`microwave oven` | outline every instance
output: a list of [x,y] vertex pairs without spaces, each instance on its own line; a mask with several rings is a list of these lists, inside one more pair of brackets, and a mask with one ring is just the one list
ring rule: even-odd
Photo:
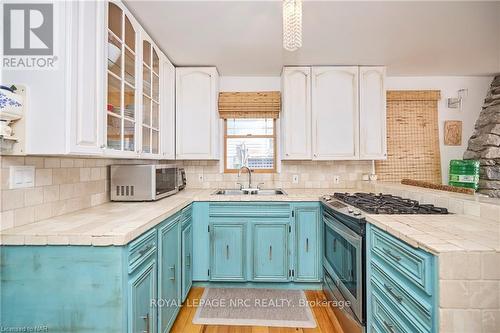
[[154,201],[172,195],[176,193],[185,186],[185,175],[183,169],[171,164],[160,164],[156,165],[111,165],[110,178],[111,179],[110,190],[111,201]]

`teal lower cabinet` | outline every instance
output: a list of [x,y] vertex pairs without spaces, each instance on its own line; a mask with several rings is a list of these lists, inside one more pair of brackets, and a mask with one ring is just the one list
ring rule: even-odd
[[372,225],[367,225],[367,279],[368,289],[367,294],[368,332],[400,332],[433,333],[438,332],[438,292],[437,257],[420,249],[414,248],[384,231]]
[[168,219],[159,226],[158,231],[158,242],[159,246],[158,253],[158,299],[161,300],[161,306],[158,307],[159,325],[159,333],[168,332],[174,321],[179,309],[181,301],[181,238],[181,224],[180,226],[181,215],[179,214],[172,218]]
[[[129,293],[132,287],[128,280],[127,247],[60,246],[0,246],[0,268],[1,272],[0,289],[0,305],[1,311],[0,324],[2,328],[46,327],[48,332],[107,333],[116,333],[133,332],[132,328],[128,329],[128,317]],[[140,316],[149,313],[141,302],[135,307],[142,310]],[[142,287],[138,294],[142,294]]]
[[[189,208],[177,213],[124,246],[0,246],[0,267],[1,271],[0,290],[0,306],[2,313],[0,320],[0,328],[27,328],[46,327],[48,332],[103,333],[164,333],[169,332],[179,310],[181,302],[181,247],[188,253],[192,242],[190,234],[191,212]],[[187,240],[185,244],[181,243],[181,227],[185,231],[184,235]],[[186,284],[184,292],[190,288]]]
[[[207,282],[282,283],[283,288],[310,287],[298,282],[321,282],[321,241],[319,225],[319,202],[195,202],[123,246],[0,246],[0,307],[2,311],[0,327],[47,327],[49,332],[102,333],[164,333],[169,332],[194,280]],[[415,283],[427,293],[427,283],[414,271],[421,266],[405,258],[405,267]],[[425,320],[427,311],[419,309],[418,315]]]
[[[193,280],[198,281],[256,282],[321,282],[321,240],[320,206],[318,202],[211,202],[209,203],[199,203],[198,210],[195,205],[194,214],[193,233],[197,241],[194,245]],[[208,212],[208,222],[203,220],[199,224],[196,217],[201,212]],[[206,266],[206,253],[210,254],[210,267]]]
[[191,219],[187,224],[183,225],[182,236],[182,274],[182,301],[184,302],[187,296],[192,285],[193,273],[192,267],[193,253],[193,231]]
[[156,308],[151,306],[151,300],[156,298],[156,258],[153,257],[145,264],[143,269],[141,269],[133,275],[130,281],[130,289],[129,293],[130,297],[130,309],[131,313],[129,317],[129,325],[132,329],[131,332],[156,332]]
[[246,241],[246,223],[224,222],[211,222],[210,227],[211,244],[210,271],[210,279],[213,281],[246,281],[245,273]]
[[284,282],[289,280],[288,246],[289,232],[289,220],[280,222],[276,221],[260,221],[251,223],[252,229],[252,245],[253,251],[252,255],[253,263],[253,273],[252,280],[257,281],[282,281]]
[[322,224],[320,220],[320,210],[319,205],[310,204],[295,205],[293,212],[295,223],[295,246],[294,281],[307,282],[316,282],[321,281],[322,271],[321,260],[317,258],[322,258],[321,249],[321,232]]

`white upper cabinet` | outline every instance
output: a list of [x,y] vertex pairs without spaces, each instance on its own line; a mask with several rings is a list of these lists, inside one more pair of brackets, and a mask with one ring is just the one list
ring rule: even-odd
[[311,133],[311,67],[288,67],[283,69],[282,78],[282,85],[283,93],[282,97],[283,105],[282,113],[280,118],[281,128],[282,160],[307,160],[312,158]]
[[71,7],[71,16],[68,22],[72,38],[68,40],[71,59],[68,78],[70,82],[69,87],[71,86],[69,116],[69,147],[68,152],[74,154],[81,154],[98,155],[102,154],[103,134],[102,114],[105,106],[103,102],[104,94],[104,77],[102,69],[105,63],[104,54],[105,50],[104,17],[106,10],[105,3],[97,1],[77,1],[68,3]]
[[140,49],[138,39],[140,27],[122,3],[116,2],[108,2],[107,11],[107,45],[106,88],[105,154],[110,156],[131,157],[137,156],[140,151],[137,134],[139,130],[138,117],[139,79],[138,70],[140,63]]
[[359,74],[360,110],[360,159],[374,160],[375,159],[386,159],[386,97],[384,84],[385,76],[385,67],[360,67]]
[[142,157],[156,157],[160,155],[160,137],[162,128],[160,122],[162,110],[161,105],[164,101],[160,93],[163,88],[161,78],[163,68],[161,65],[163,61],[163,55],[155,45],[153,41],[144,34],[142,36],[142,80],[141,99],[142,103],[141,114],[141,146],[140,151]]
[[218,77],[218,73],[215,67],[188,67],[184,68],[176,68],[176,159],[219,159],[218,151],[219,139],[219,122],[217,110]]
[[357,159],[359,155],[358,148],[359,137],[358,132],[358,67],[353,66],[349,67],[312,67],[312,137],[313,159],[318,160],[348,160]]
[[27,135],[23,138],[25,145],[24,153],[28,154],[51,155],[69,154],[80,155],[102,155],[103,134],[104,90],[103,71],[105,52],[105,23],[106,3],[98,1],[53,1],[55,20],[60,26],[54,30],[56,58],[55,67],[47,70],[2,70],[2,81],[4,85],[17,84],[27,87],[23,120],[25,128],[23,132]]
[[161,132],[160,130],[161,141],[160,145],[163,159],[175,160],[175,68],[165,55],[161,60],[161,70],[162,74],[160,78],[160,82],[161,90],[160,94],[161,106],[160,104],[161,115],[160,119],[161,125]]

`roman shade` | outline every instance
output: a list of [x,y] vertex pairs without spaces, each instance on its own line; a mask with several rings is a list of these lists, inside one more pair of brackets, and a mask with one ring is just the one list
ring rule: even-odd
[[222,119],[235,118],[279,118],[279,114],[281,109],[281,97],[279,91],[268,91],[266,92],[223,92],[219,93],[219,99],[218,104],[219,114]]
[[438,102],[440,98],[440,91],[432,90],[425,90],[419,91],[409,90],[407,91],[387,91],[387,160],[376,161],[376,170],[379,180],[397,182],[405,178],[409,178],[415,180],[441,184],[441,165],[438,126]]

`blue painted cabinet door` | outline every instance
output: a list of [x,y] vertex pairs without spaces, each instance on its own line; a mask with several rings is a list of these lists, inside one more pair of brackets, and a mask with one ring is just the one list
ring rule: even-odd
[[275,223],[255,222],[252,225],[253,270],[253,280],[260,281],[287,281],[289,277],[288,252],[288,233],[289,223],[283,223],[279,222]]
[[191,287],[192,283],[192,278],[193,274],[192,267],[192,258],[193,240],[192,225],[190,224],[183,228],[182,235],[182,296],[182,301],[184,302]]
[[295,257],[294,280],[297,281],[319,281],[320,277],[320,230],[319,207],[307,207],[296,207],[294,211],[295,221]]
[[244,262],[246,241],[245,232],[245,224],[241,223],[211,223],[211,271],[210,276],[211,280],[220,281],[245,281],[245,275]]
[[160,227],[158,235],[159,239],[158,244],[159,244],[158,257],[159,264],[158,273],[158,298],[167,302],[158,308],[159,316],[160,332],[168,332],[175,319],[181,300],[180,285],[180,229],[179,216],[172,220],[168,220],[164,225]]
[[156,308],[152,306],[151,301],[152,299],[156,299],[156,262],[154,258],[147,264],[146,264],[144,269],[140,270],[134,275],[130,281],[130,291],[131,313],[129,319],[129,332],[134,333],[140,333],[147,332],[152,333],[156,332]]

